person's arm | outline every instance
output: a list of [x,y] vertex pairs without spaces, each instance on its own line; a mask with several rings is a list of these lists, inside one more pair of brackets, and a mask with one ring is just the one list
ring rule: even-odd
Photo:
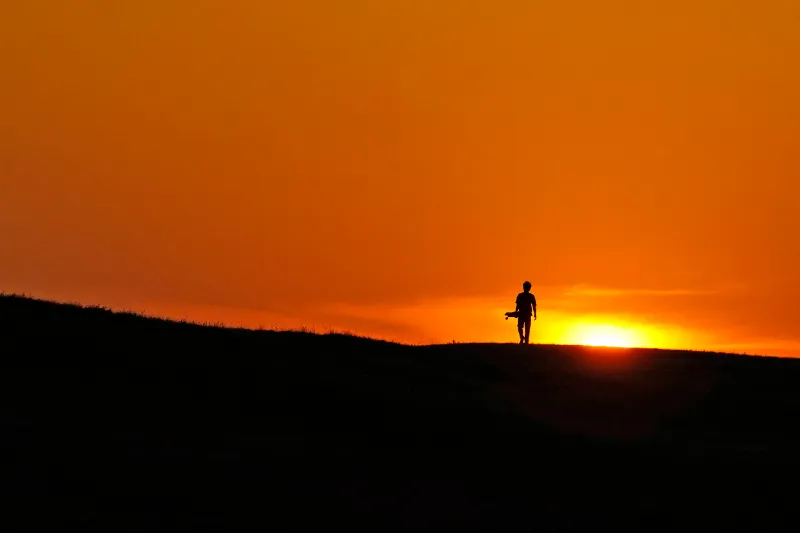
[[533,311],[533,317],[535,321],[537,318],[537,306],[535,297],[533,297],[532,307]]

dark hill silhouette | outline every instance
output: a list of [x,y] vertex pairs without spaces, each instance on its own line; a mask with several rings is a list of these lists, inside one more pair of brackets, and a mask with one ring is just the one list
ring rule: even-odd
[[265,529],[295,530],[310,526],[332,529],[472,529],[546,531],[682,531],[738,528],[767,531],[795,529],[795,487],[800,464],[800,361],[694,352],[487,344],[460,344],[414,347],[350,336],[226,329],[160,320],[90,308],[0,296],[0,438],[5,517],[19,514],[28,525],[106,526],[108,530]]

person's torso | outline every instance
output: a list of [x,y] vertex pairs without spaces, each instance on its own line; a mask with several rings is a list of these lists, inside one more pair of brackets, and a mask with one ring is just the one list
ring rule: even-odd
[[532,293],[523,292],[518,295],[517,299],[517,303],[519,308],[519,312],[523,314],[532,314],[532,308],[534,304],[535,300]]

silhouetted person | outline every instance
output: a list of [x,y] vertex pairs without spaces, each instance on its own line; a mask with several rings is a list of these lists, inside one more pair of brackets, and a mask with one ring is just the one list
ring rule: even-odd
[[529,340],[531,325],[531,318],[536,321],[537,307],[535,296],[530,292],[531,288],[531,284],[528,280],[523,283],[523,292],[519,293],[516,299],[516,308],[515,310],[518,314],[518,330],[520,338],[520,344],[529,344]]

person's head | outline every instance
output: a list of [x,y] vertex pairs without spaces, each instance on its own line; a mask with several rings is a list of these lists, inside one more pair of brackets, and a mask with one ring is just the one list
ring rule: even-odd
[[530,292],[532,286],[530,282],[529,281],[525,281],[523,284],[523,288],[524,292]]

